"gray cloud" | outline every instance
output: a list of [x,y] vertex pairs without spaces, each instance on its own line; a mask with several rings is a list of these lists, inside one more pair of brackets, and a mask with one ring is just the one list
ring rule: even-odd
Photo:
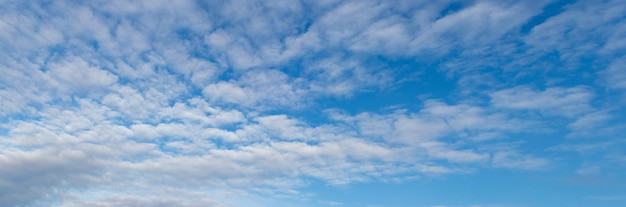
[[83,151],[74,149],[67,149],[63,150],[53,149],[41,149],[28,151],[16,150],[4,150],[0,156],[0,163],[3,167],[0,171],[0,184],[2,188],[0,195],[0,201],[7,206],[22,206],[31,204],[35,201],[42,200],[47,200],[54,201],[67,190],[70,188],[85,188],[89,187],[91,183],[99,182],[102,167],[102,162],[92,157]]

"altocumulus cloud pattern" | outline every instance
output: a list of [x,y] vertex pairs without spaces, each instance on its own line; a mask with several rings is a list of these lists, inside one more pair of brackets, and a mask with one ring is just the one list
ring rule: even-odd
[[0,206],[51,206],[68,207],[91,206],[180,206],[184,207],[337,206],[427,207],[622,206],[626,201],[626,2],[621,0],[435,1],[238,0],[224,1],[158,0],[64,1],[33,1],[0,0]]

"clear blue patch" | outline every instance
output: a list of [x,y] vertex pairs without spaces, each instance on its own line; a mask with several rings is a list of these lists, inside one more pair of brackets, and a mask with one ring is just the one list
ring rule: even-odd
[[94,50],[98,50],[100,47],[100,45],[98,41],[94,40],[92,41],[91,42],[91,46],[92,46]]
[[465,7],[467,3],[465,2],[452,2],[446,6],[439,14],[439,17],[436,19],[440,19],[446,16],[457,12],[461,10]]
[[0,137],[5,137],[9,135],[9,130],[6,128],[0,127]]
[[395,109],[408,109],[412,111],[417,111],[422,108],[424,100],[433,99],[448,101],[454,98],[450,95],[455,91],[455,83],[453,79],[447,77],[429,65],[424,65],[417,63],[403,61],[395,62],[389,61],[388,66],[389,70],[394,72],[399,71],[395,78],[396,83],[381,89],[374,88],[369,91],[362,91],[357,93],[353,96],[342,98],[330,98],[319,102],[320,109],[335,108],[341,109],[353,114],[357,114],[363,112],[388,112]]
[[523,34],[526,34],[530,32],[534,27],[539,25],[543,23],[548,19],[557,15],[564,11],[564,7],[570,4],[572,4],[576,2],[576,0],[559,0],[557,1],[549,4],[544,7],[542,12],[540,14],[533,17],[521,27],[521,31],[519,31]]
[[622,195],[626,194],[626,189],[619,187],[624,185],[624,179],[608,178],[595,178],[615,183],[584,184],[585,179],[593,179],[580,177],[570,173],[529,172],[503,169],[483,169],[476,173],[464,175],[448,175],[441,177],[422,177],[412,181],[397,183],[391,182],[387,183],[381,182],[358,183],[347,186],[332,186],[313,179],[305,190],[309,192],[314,192],[314,199],[342,202],[344,207],[378,206],[392,207],[417,206],[428,206],[443,205],[448,206],[493,205],[534,206],[541,207],[564,206],[594,206],[598,205],[616,207],[621,206],[618,200],[614,201],[601,201],[584,198],[590,195]]

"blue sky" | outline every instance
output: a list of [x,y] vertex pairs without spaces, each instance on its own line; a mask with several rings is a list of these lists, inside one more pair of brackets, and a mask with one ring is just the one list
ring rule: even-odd
[[301,1],[281,0],[185,1],[20,1],[0,0],[0,205],[5,206],[102,206],[168,206],[261,207],[265,206],[428,207],[622,206],[626,201],[626,80],[626,5],[625,1],[399,1]]

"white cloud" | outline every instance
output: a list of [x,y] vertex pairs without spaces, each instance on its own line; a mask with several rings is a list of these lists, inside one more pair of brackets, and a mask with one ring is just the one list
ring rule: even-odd
[[[64,41],[64,33],[52,25],[46,24],[40,24],[39,20],[30,15],[20,15],[20,4],[14,3],[3,4],[7,7],[3,14],[0,23],[2,41],[0,41],[1,46],[16,52],[18,54],[10,54],[13,55],[20,55],[35,51],[39,52],[43,48],[60,44]],[[43,9],[39,7],[38,9]]]
[[[44,74],[39,69],[37,65],[27,61],[14,61],[9,61],[7,65],[0,66],[0,70],[3,74],[0,78],[3,83],[3,88],[0,89],[0,94],[4,97],[0,101],[3,107],[0,111],[5,114],[19,113],[17,112],[28,113],[34,111],[32,106],[44,103],[54,98],[51,96],[52,91],[46,89],[50,88],[45,82]],[[19,68],[22,70],[15,70],[12,68]]]
[[[499,149],[485,149],[473,147],[475,144],[493,139],[502,140],[511,134],[517,133],[534,126],[533,120],[523,121],[500,112],[489,110],[485,108],[465,104],[451,105],[434,100],[427,100],[422,110],[418,113],[409,113],[400,110],[390,114],[378,114],[364,113],[354,116],[350,116],[334,111],[330,112],[330,116],[334,119],[348,122],[357,126],[360,134],[375,141],[385,140],[389,145],[397,145],[406,146],[406,149],[398,148],[392,148],[397,156],[412,157],[416,160],[444,160],[451,163],[485,163],[491,160],[494,165],[498,167],[504,166],[510,168],[538,169],[545,164],[546,160],[522,154],[502,154]],[[511,161],[510,165],[504,162]],[[496,154],[499,156],[493,156],[489,154]]]
[[331,10],[319,19],[313,29],[314,29],[321,34],[323,39],[331,45],[337,45],[344,44],[348,42],[368,27],[371,22],[379,15],[384,6],[377,4],[374,2],[346,2]]
[[137,30],[138,28],[132,26],[130,22],[124,21],[119,23],[116,28],[113,32],[114,36],[116,39],[116,43],[119,44],[119,48],[123,54],[136,54],[144,52],[149,50],[152,48],[149,42],[148,43],[149,39],[144,33]]
[[252,92],[246,92],[245,90],[234,84],[225,82],[219,82],[221,83],[213,84],[209,85],[203,89],[203,94],[211,100],[218,101],[223,101],[229,103],[242,104],[240,105],[248,106],[254,103],[254,98],[248,97]]
[[355,121],[359,128],[361,134],[367,136],[378,136],[383,137],[390,142],[398,142],[408,144],[417,144],[434,140],[444,137],[453,137],[461,139],[468,139],[476,141],[482,141],[488,139],[497,137],[499,133],[508,132],[517,132],[533,125],[532,121],[523,121],[499,112],[493,112],[485,108],[465,104],[451,105],[435,100],[425,100],[425,106],[417,113],[408,113],[404,111],[397,111],[391,114],[385,115],[380,115],[367,113],[363,113],[353,117],[347,117],[335,114],[335,119],[343,119],[351,122]]
[[316,63],[309,65],[306,72],[313,77],[309,85],[311,91],[324,95],[337,96],[341,97],[346,96],[351,96],[354,92],[383,88],[388,85],[393,79],[388,71],[374,71],[361,64],[356,60],[347,58],[337,55],[317,61]]
[[526,5],[520,3],[518,4],[508,5],[503,3],[499,4],[488,2],[476,2],[476,3],[460,11],[445,16],[435,20],[429,25],[427,29],[411,42],[411,44],[416,52],[423,52],[423,50],[440,54],[452,49],[451,46],[458,46],[471,48],[482,49],[482,46],[496,42],[504,35],[511,30],[520,26],[531,14]]
[[616,89],[626,89],[626,71],[625,73],[626,69],[626,57],[621,57],[613,62],[605,71],[602,71],[602,75],[603,75],[606,81],[606,83],[609,88]]
[[582,114],[590,111],[592,108],[589,103],[595,94],[588,88],[581,86],[569,88],[564,88],[558,87],[548,88],[542,91],[537,91],[525,86],[511,88],[490,93],[491,98],[491,102],[494,106],[507,109],[528,110],[535,110],[548,115],[554,115],[570,117]]
[[588,114],[587,114],[581,117],[574,122],[568,125],[572,130],[577,131],[592,128],[603,124],[603,122],[607,120],[612,116],[607,112],[609,111],[600,111]]
[[303,132],[305,128],[300,126],[304,125],[297,120],[290,119],[285,115],[275,115],[273,116],[268,116],[260,117],[256,118],[260,125],[267,129],[269,134],[275,136],[279,138],[288,139],[303,139],[307,137]]
[[146,103],[146,102],[142,94],[136,89],[132,87],[126,86],[121,86],[115,89],[116,93],[110,93],[102,98],[102,104],[110,108],[122,113],[127,116],[134,119],[148,116],[148,109],[153,108],[153,106],[150,106],[156,103]]
[[[617,27],[614,23],[623,21],[621,15],[626,9],[619,1],[608,1],[601,4],[597,4],[590,2],[580,1],[566,7],[563,12],[556,16],[550,18],[541,24],[534,27],[529,35],[525,39],[525,43],[532,46],[532,52],[548,51],[552,51],[556,50],[560,52],[560,59],[575,63],[579,63],[580,57],[595,53],[601,49],[605,43],[605,37],[612,35]],[[616,44],[606,47],[620,47]]]
[[301,80],[297,79],[292,79],[282,72],[275,70],[254,70],[246,72],[237,82],[220,82],[206,86],[203,90],[203,95],[209,100],[214,103],[224,103],[233,104],[241,106],[262,109],[273,106],[285,106],[295,108],[303,106],[304,97],[308,92],[305,87],[300,84]]
[[22,110],[27,106],[29,101],[23,95],[16,91],[12,90],[0,90],[0,115],[4,115],[16,113]]
[[597,137],[606,136],[614,132],[618,126],[608,124],[611,119],[613,118],[609,110],[602,110],[594,112],[582,115],[573,122],[568,125],[568,128],[570,128],[571,132],[567,137]]
[[538,158],[530,155],[523,155],[513,151],[501,151],[493,154],[493,158],[492,163],[495,167],[499,167],[517,169],[543,169],[549,164],[548,160],[542,158]]
[[[622,29],[608,30],[602,27],[623,13],[623,7],[609,9],[614,2],[595,5],[579,3],[536,27],[523,38],[515,32],[546,2],[518,3],[477,1],[447,14],[441,14],[448,2],[300,1],[239,1],[217,2],[175,1],[121,1],[76,3],[56,1],[45,6],[24,2],[8,3],[0,17],[0,51],[7,55],[0,57],[0,128],[7,129],[0,140],[0,201],[8,205],[36,205],[49,201],[64,206],[237,206],[220,193],[239,195],[309,196],[297,190],[313,178],[336,186],[369,181],[399,181],[423,175],[432,176],[473,171],[477,168],[488,167],[534,170],[546,168],[552,159],[516,143],[526,141],[519,134],[551,127],[540,125],[543,117],[568,118],[572,122],[564,126],[574,133],[598,133],[618,109],[596,109],[609,103],[592,104],[600,94],[584,83],[573,85],[550,79],[547,88],[516,86],[528,74],[499,64],[514,59],[512,65],[536,61],[554,49],[561,52],[563,61],[573,60],[601,47],[611,63],[600,76],[609,89],[624,89],[623,59],[615,59],[609,53],[621,50]],[[390,112],[351,108],[352,98],[364,92],[395,93],[405,89],[402,96],[413,97],[422,95],[421,82],[397,83],[407,74],[427,70],[442,74],[450,82],[466,87],[428,100],[407,98],[406,108]],[[596,153],[622,142],[599,142],[594,144],[560,145],[554,149]],[[608,38],[605,45],[589,39],[596,34]],[[581,174],[595,173],[592,167],[579,169]],[[476,91],[475,85],[487,86],[487,93]],[[606,12],[589,14],[597,8],[607,8]],[[409,66],[388,65],[386,59]],[[474,94],[491,98],[483,102]],[[324,114],[325,107],[339,107]],[[499,69],[486,72],[484,66]],[[586,25],[588,16],[595,20]],[[593,7],[584,11],[581,5]]]
[[450,149],[445,143],[435,142],[425,142],[418,145],[423,148],[427,151],[428,155],[438,159],[443,159],[447,160],[451,162],[458,162],[462,163],[467,162],[480,162],[485,161],[489,159],[489,155],[483,154],[478,153],[473,150],[464,150]]
[[[601,50],[601,52],[605,53],[606,54],[612,54],[613,52],[624,51],[626,48],[626,22],[621,22],[613,26],[614,30],[607,39],[606,42]],[[613,10],[610,12],[620,12],[620,8],[618,7],[616,8],[614,7],[609,10]]]
[[596,175],[600,174],[601,170],[598,166],[587,166],[585,167],[579,168],[576,172],[577,174],[585,176]]
[[223,110],[212,106],[204,100],[200,98],[193,98],[184,103],[179,102],[170,107],[165,107],[161,109],[160,114],[161,115],[169,119],[176,119],[188,124],[199,123],[203,125],[218,126],[233,124],[245,121],[245,118],[242,112],[233,109],[229,110]]
[[85,61],[80,58],[74,57],[64,59],[58,62],[49,63],[46,74],[54,79],[54,81],[50,81],[53,87],[57,87],[64,91],[68,91],[70,93],[92,93],[96,92],[104,87],[109,86],[117,82],[118,78],[109,72],[90,65]]

